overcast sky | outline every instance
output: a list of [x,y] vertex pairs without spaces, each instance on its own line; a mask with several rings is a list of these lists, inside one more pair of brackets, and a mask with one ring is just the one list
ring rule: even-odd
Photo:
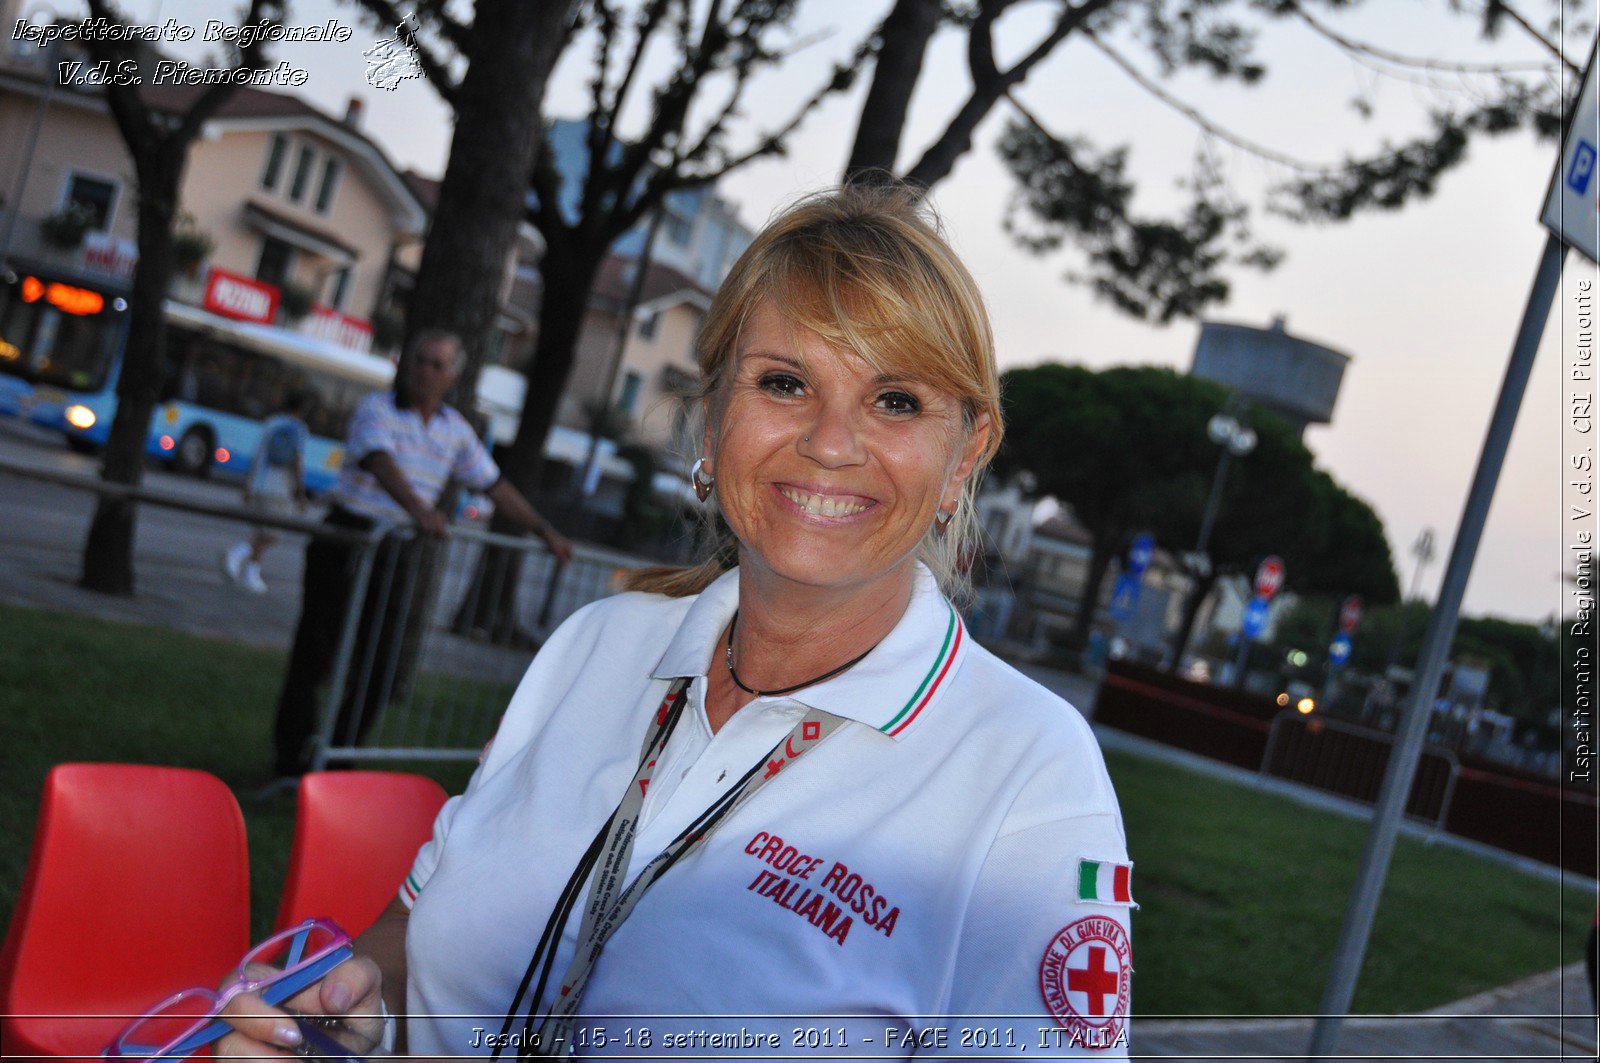
[[[1256,235],[1288,252],[1275,272],[1234,274],[1232,295],[1208,318],[1261,326],[1284,314],[1290,332],[1352,355],[1332,424],[1306,434],[1317,461],[1383,517],[1404,588],[1413,578],[1410,545],[1425,526],[1434,529],[1439,548],[1421,583],[1425,595],[1435,593],[1545,235],[1536,220],[1554,161],[1555,147],[1522,136],[1473,145],[1468,164],[1445,178],[1436,195],[1398,214],[1364,217],[1342,226],[1306,228],[1256,212]],[[1192,321],[1159,328],[1133,321],[1062,280],[1069,257],[1033,257],[1012,245],[1000,226],[1011,184],[992,151],[1007,110],[1001,107],[980,128],[975,148],[935,192],[934,203],[989,299],[1004,367],[1059,360],[1091,365],[1158,364],[1187,369],[1199,331]],[[1472,82],[1448,73],[1395,81],[1351,60],[1298,22],[1266,26],[1257,49],[1272,73],[1254,89],[1185,73],[1168,90],[1254,142],[1309,161],[1331,161],[1422,130],[1429,108],[1469,97]],[[1571,286],[1594,268],[1573,252],[1566,267],[1566,324],[1552,315],[1466,597],[1465,610],[1538,621],[1559,608],[1562,591],[1562,330],[1571,328]],[[1086,42],[1074,39],[1034,72],[1019,94],[1047,126],[1109,146],[1127,141],[1141,211],[1156,212],[1177,201],[1174,185],[1207,140],[1190,120],[1148,94]],[[402,165],[441,175],[449,144],[450,116],[425,83],[411,80],[390,93],[366,86],[361,52],[379,37],[346,3],[291,0],[292,22],[309,23],[336,17],[355,30],[350,43],[279,45],[273,55],[309,69],[303,96],[337,114],[352,93],[366,99],[365,129]],[[723,181],[721,190],[753,228],[792,197],[838,180],[865,87],[861,85],[813,114],[782,159],[757,163]],[[1512,29],[1492,49],[1478,40],[1472,20],[1448,15],[1445,0],[1372,0],[1358,13],[1330,19],[1342,33],[1406,54],[1460,60],[1548,58]],[[751,92],[746,130],[781,120],[889,6],[888,0],[806,0],[804,34],[827,34]],[[967,91],[960,41],[947,33],[936,39],[912,114],[906,157],[934,135]],[[1224,144],[1212,143],[1242,200],[1259,206],[1262,188],[1289,173]],[[546,103],[553,116],[581,117],[590,48],[569,48]],[[173,17],[196,24],[221,15],[224,5],[190,0],[141,0],[124,6],[143,21]],[[1013,51],[1037,36],[1053,5],[1038,2],[1002,23],[1001,47]],[[1364,123],[1349,104],[1359,91],[1374,101],[1377,117]],[[1136,43],[1122,39],[1123,51],[1148,66]]]

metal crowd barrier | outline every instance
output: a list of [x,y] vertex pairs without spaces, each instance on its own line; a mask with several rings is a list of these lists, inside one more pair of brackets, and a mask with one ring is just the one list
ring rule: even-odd
[[[620,573],[639,564],[639,559],[586,547],[578,550],[570,563],[561,566],[539,540],[498,534],[456,525],[447,540],[418,539],[411,527],[375,529],[361,552],[335,664],[320,707],[313,766],[318,771],[331,762],[475,759],[489,739],[543,637],[579,608],[612,593]],[[361,708],[339,717],[346,701]],[[478,619],[484,612],[494,613],[487,625]]]
[[[312,764],[319,771],[331,761],[366,762],[474,759],[492,735],[515,687],[544,637],[577,609],[612,593],[620,572],[647,563],[640,558],[583,545],[569,564],[559,565],[540,540],[496,534],[454,523],[446,540],[419,540],[411,527],[379,527],[369,532],[333,527],[313,518],[283,517],[193,497],[157,486],[129,487],[80,474],[43,469],[0,458],[0,473],[218,520],[241,528],[262,527],[355,546],[355,580],[347,604],[333,672],[321,693]],[[364,624],[380,617],[393,623],[396,651],[384,661],[373,638],[364,636]],[[335,734],[341,702],[347,697],[377,706],[340,734]],[[475,623],[484,599],[511,603],[488,627]],[[490,551],[502,564],[481,564]]]
[[[1273,717],[1260,771],[1374,805],[1395,740],[1392,734],[1339,720],[1303,715],[1291,709]],[[1461,766],[1453,751],[1431,745],[1424,749],[1406,808],[1406,815],[1442,830],[1447,820]]]

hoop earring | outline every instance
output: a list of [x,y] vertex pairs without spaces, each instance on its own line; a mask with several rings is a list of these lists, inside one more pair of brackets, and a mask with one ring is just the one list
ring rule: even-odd
[[941,509],[936,512],[934,520],[934,527],[937,534],[943,536],[947,531],[949,525],[953,519],[955,514],[954,509],[947,511]]
[[694,491],[699,501],[704,503],[709,496],[715,483],[715,476],[706,471],[706,461],[705,457],[700,457],[694,463],[691,470],[691,478]]

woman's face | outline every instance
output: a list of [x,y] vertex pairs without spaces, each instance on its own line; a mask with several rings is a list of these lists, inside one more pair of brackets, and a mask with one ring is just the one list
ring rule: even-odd
[[721,509],[742,547],[742,562],[797,584],[818,588],[865,589],[877,582],[909,575],[917,546],[940,508],[950,509],[987,439],[990,424],[984,415],[970,432],[964,427],[960,400],[920,381],[882,377],[855,353],[834,348],[814,332],[790,326],[770,302],[762,303],[743,328],[709,418],[706,439]]

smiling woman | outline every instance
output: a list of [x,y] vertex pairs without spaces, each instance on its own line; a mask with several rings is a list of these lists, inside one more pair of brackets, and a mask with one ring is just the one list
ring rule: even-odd
[[[769,225],[735,265],[714,300],[698,344],[707,426],[704,473],[744,482],[731,468],[719,473],[718,451],[730,436],[723,423],[731,413],[736,430],[747,422],[739,400],[754,388],[785,404],[786,423],[799,423],[805,459],[845,471],[855,459],[826,450],[839,443],[838,401],[867,404],[878,412],[869,422],[880,428],[876,440],[954,459],[945,471],[950,491],[923,515],[908,511],[909,499],[896,499],[895,522],[918,526],[915,554],[932,568],[946,592],[959,599],[966,588],[958,563],[975,536],[971,498],[982,471],[999,447],[1002,431],[992,331],[977,285],[907,190],[853,190],[803,200]],[[730,542],[697,570],[645,570],[633,586],[673,594],[698,593],[737,557]],[[825,514],[868,503],[805,489],[806,475],[788,491],[795,505]],[[758,407],[751,411],[765,431],[784,431]],[[722,486],[716,503],[731,522],[729,487]],[[880,462],[867,458],[865,475],[882,475]],[[823,413],[823,422],[806,431],[805,419]]]
[[808,198],[778,218],[748,247],[715,300],[700,343],[705,428],[695,487],[726,521],[728,541],[701,567],[643,574],[634,589],[581,610],[555,632],[534,660],[464,797],[446,805],[389,915],[359,941],[346,998],[367,999],[381,985],[390,1011],[405,1015],[410,1052],[437,1057],[477,1054],[703,1056],[706,1047],[737,1047],[747,1054],[896,1057],[933,1054],[1125,1055],[1132,968],[1128,922],[1134,892],[1117,803],[1090,730],[1075,710],[972,643],[951,600],[975,484],[1002,432],[989,323],[972,279],[905,192],[849,190]]

